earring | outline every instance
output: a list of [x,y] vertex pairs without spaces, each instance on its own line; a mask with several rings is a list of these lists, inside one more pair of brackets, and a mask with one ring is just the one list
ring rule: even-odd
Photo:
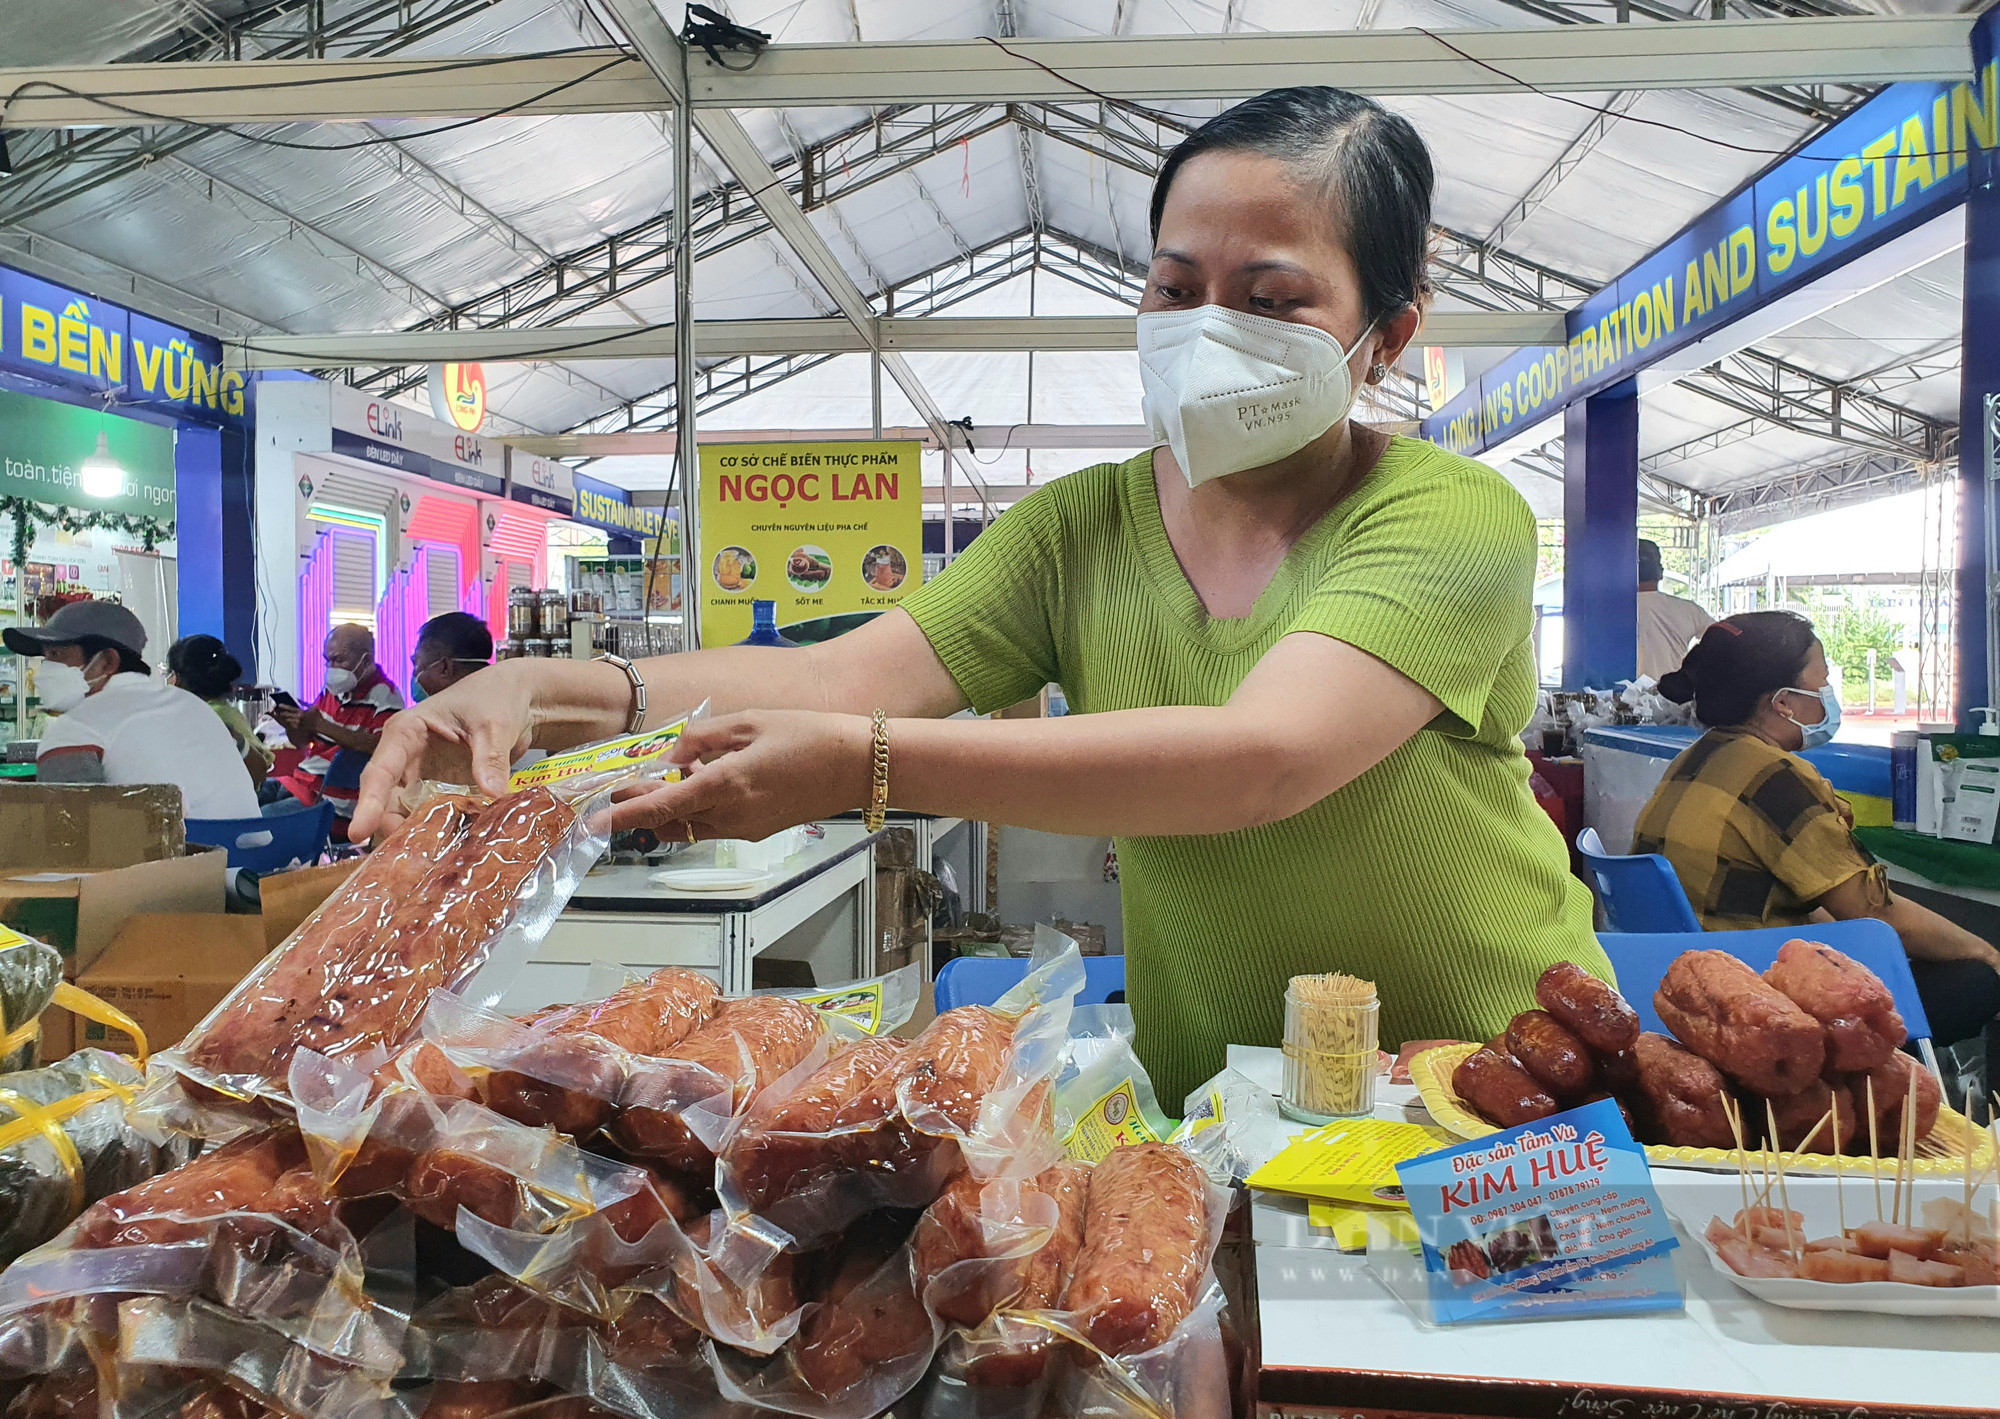
[[1386,364],[1377,361],[1371,368],[1369,372],[1369,382],[1377,384],[1383,382],[1386,378],[1388,371]]

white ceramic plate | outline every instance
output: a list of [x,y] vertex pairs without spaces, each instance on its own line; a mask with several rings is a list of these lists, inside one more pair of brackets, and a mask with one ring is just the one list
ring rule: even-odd
[[664,869],[650,874],[649,881],[676,891],[695,892],[732,892],[763,884],[770,879],[770,873],[746,869],[689,867]]
[[[1668,1199],[1671,1213],[1689,1239],[1707,1255],[1714,1269],[1743,1291],[1772,1304],[1793,1309],[1858,1311],[1909,1316],[1971,1316],[2000,1319],[2000,1286],[1933,1288],[1895,1282],[1835,1283],[1786,1278],[1755,1278],[1740,1276],[1723,1261],[1704,1234],[1712,1215],[1731,1221],[1740,1205],[1740,1192],[1734,1185]],[[1808,1237],[1830,1236],[1839,1230],[1839,1212],[1834,1180],[1813,1178],[1787,1179],[1791,1208],[1804,1216]],[[1846,1217],[1851,1226],[1875,1219],[1874,1194],[1865,1177],[1845,1182]],[[1916,1187],[1917,1215],[1921,1221],[1923,1203],[1932,1198],[1963,1199],[1963,1183],[1917,1181]],[[1991,1185],[1974,1202],[1983,1215]]]

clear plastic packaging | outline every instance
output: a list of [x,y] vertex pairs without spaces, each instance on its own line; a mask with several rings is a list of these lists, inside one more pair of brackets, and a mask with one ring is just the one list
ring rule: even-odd
[[922,984],[914,967],[828,991],[770,991],[736,999],[721,999],[706,976],[670,967],[619,988],[602,1000],[547,1010],[522,1020],[510,1019],[452,995],[437,996],[423,1023],[424,1035],[494,1110],[525,1123],[552,1126],[582,1141],[605,1126],[621,1150],[681,1171],[708,1171],[716,1148],[757,1094],[786,1076],[825,1039],[853,1039],[867,1029],[890,1030],[908,1018]]
[[472,1100],[435,1096],[415,1087],[374,1092],[376,1080],[304,1050],[294,1060],[291,1084],[315,1173],[332,1197],[357,1198],[386,1195],[398,1199],[423,1220],[454,1230],[462,1207],[495,1227],[545,1233],[573,1220],[609,1212],[621,1225],[646,1227],[672,1209],[654,1190],[655,1179],[648,1172],[580,1149],[554,1130],[530,1128],[503,1117]]
[[[338,1208],[304,1166],[304,1145],[294,1132],[239,1139],[185,1166],[92,1205],[58,1237],[21,1257],[0,1274],[0,1332],[47,1364],[62,1350],[61,1333],[110,1299],[140,1296],[203,1298],[341,1364],[379,1366],[400,1350],[399,1319],[365,1286],[369,1266],[356,1232],[374,1233],[387,1210],[377,1205]],[[103,1332],[116,1328],[100,1314],[89,1324]]]
[[62,958],[56,948],[0,927],[0,1072],[14,1073],[34,1066],[40,1037],[39,1018],[53,1000],[63,978]]
[[466,992],[474,1002],[496,1002],[607,845],[611,792],[640,778],[672,772],[659,761],[679,730],[620,739],[555,756],[517,774],[514,791],[489,803],[434,785],[395,834],[379,845],[357,872],[162,1059],[185,1081],[193,1108],[175,1109],[172,1095],[156,1101],[169,1120],[185,1126],[201,1105],[235,1102],[253,1115],[288,1108],[287,1079],[293,1056],[303,1049],[340,1061],[380,1061],[409,1040],[434,992]]
[[790,1109],[791,1095],[774,1090],[766,1099],[773,1109],[739,1130],[722,1151],[717,1171],[717,1190],[733,1219],[755,1216],[791,1235],[801,1249],[822,1245],[862,1216],[882,1208],[925,1208],[962,1168],[981,1178],[1037,1173],[1057,1157],[1052,1134],[1052,1080],[1061,1065],[1073,999],[1083,980],[1081,957],[1073,940],[1040,926],[1034,970],[992,1007],[970,1006],[947,1012],[869,1078],[852,1057],[830,1059],[826,1073],[799,1079],[800,1107]]
[[[925,1419],[1035,1419],[1047,1412],[1169,1419],[1221,1419],[1230,1413],[1229,1355],[1220,1323],[1224,1297],[1212,1263],[1235,1194],[1230,1182],[1255,1169],[1278,1128],[1274,1102],[1242,1077],[1225,1070],[1189,1097],[1188,1118],[1171,1143],[1131,1145],[1110,1153],[1088,1173],[1079,1235],[1072,1244],[1060,1225],[1042,1228],[1044,1280],[1029,1269],[1019,1290],[978,1324],[968,1325],[963,1310],[946,1316],[958,1325],[940,1347],[922,1410]],[[1033,1222],[1035,1202],[1025,1190],[1013,1224],[1025,1232]],[[989,1187],[982,1200],[988,1210],[1007,1208],[1004,1194]],[[987,1231],[1002,1230],[990,1216]]]
[[1095,1163],[1119,1145],[1163,1140],[1170,1132],[1147,1073],[1132,1050],[1134,1028],[1129,1005],[1079,1006],[1073,1013],[1065,1066],[1056,1088],[1056,1135],[1068,1156]]
[[0,1267],[56,1235],[85,1207],[188,1160],[194,1151],[188,1139],[159,1141],[138,1130],[126,1117],[126,1105],[143,1083],[143,1075],[125,1058],[91,1048],[47,1067],[0,1075]]

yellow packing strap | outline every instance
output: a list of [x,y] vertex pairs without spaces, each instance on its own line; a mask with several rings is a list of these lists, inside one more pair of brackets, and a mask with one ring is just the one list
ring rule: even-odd
[[0,1152],[38,1134],[45,1137],[69,1176],[71,1193],[69,1211],[72,1216],[81,1210],[85,1195],[85,1177],[81,1158],[62,1124],[64,1120],[92,1104],[114,1096],[109,1089],[94,1090],[64,1098],[51,1105],[39,1105],[10,1090],[0,1089],[0,1102],[17,1113],[17,1120],[0,1127]]
[[[138,1062],[143,1068],[148,1058],[149,1046],[143,1029],[124,1012],[64,980],[56,986],[51,1003],[82,1017],[129,1034],[134,1042]],[[38,1017],[25,1021],[0,1039],[0,1057],[4,1057],[24,1045],[40,1037],[40,1025]]]
[[67,982],[62,982],[56,988],[52,1002],[76,1015],[128,1034],[133,1040],[138,1063],[142,1068],[146,1063],[150,1049],[144,1031],[131,1017],[109,1004]]
[[38,1104],[13,1091],[0,1088],[0,1103],[18,1115],[14,1120],[0,1125],[0,1154],[37,1135],[45,1137],[70,1179],[70,1213],[73,1217],[83,1209],[86,1182],[82,1161],[72,1140],[62,1125],[69,1119],[97,1103],[116,1098],[129,1105],[133,1098],[133,1090],[94,1071],[90,1076],[100,1087],[61,1098],[48,1105]]
[[10,1055],[17,1049],[39,1038],[40,1030],[39,1016],[27,1020],[0,1038],[0,1058]]

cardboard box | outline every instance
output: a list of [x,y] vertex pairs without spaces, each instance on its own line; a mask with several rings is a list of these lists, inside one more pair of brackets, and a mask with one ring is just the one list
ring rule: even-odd
[[[75,981],[105,953],[128,918],[148,912],[224,914],[227,854],[195,844],[181,857],[102,872],[48,871],[0,878],[0,921],[57,948],[65,956],[65,978]],[[45,1014],[41,1057],[45,1062],[65,1057],[77,1047],[68,1012],[52,1010]],[[259,926],[259,918],[243,917]]]
[[277,947],[344,883],[360,865],[362,858],[351,858],[340,862],[306,867],[263,877],[259,882],[264,938],[269,948]]
[[104,871],[180,857],[185,841],[181,790],[175,785],[52,785],[0,782],[0,873],[39,871]]
[[[145,1030],[150,1047],[158,1051],[176,1043],[267,955],[263,922],[257,916],[204,913],[172,914],[145,913],[132,916],[123,924],[110,946],[77,978],[79,987],[125,1013]],[[128,1035],[94,1021],[76,1020],[76,1045],[132,1053],[135,1044]]]

